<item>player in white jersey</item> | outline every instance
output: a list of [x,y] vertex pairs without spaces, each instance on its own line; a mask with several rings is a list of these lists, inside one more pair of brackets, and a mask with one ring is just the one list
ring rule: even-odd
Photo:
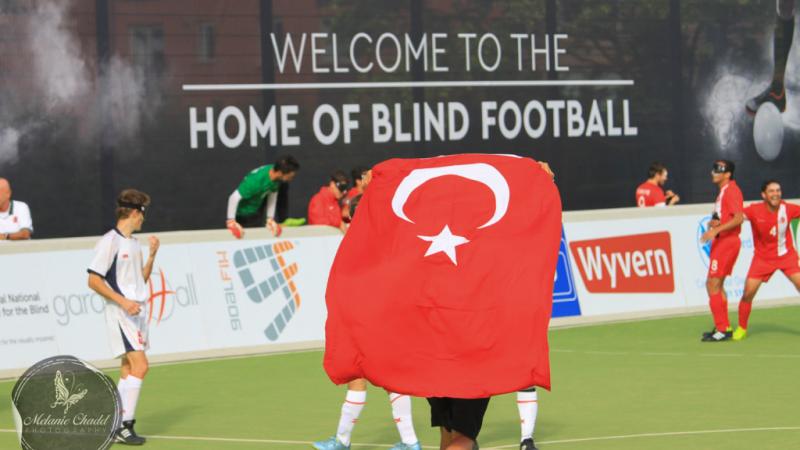
[[155,236],[149,238],[149,258],[144,262],[141,248],[133,233],[140,231],[145,217],[145,211],[150,202],[150,197],[145,193],[132,189],[126,189],[118,195],[116,212],[117,226],[104,235],[95,247],[95,254],[88,268],[88,286],[107,300],[105,311],[111,349],[115,357],[121,357],[120,379],[118,386],[123,412],[123,425],[116,433],[115,442],[132,445],[142,445],[146,440],[134,432],[136,406],[143,381],[149,366],[145,351],[149,348],[146,311],[148,296],[147,282],[152,271],[154,260],[160,244]]

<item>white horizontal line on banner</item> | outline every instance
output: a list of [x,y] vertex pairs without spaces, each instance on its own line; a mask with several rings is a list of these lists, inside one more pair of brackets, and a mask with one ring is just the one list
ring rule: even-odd
[[482,80],[478,81],[411,81],[389,82],[341,82],[319,83],[285,83],[263,84],[185,84],[181,86],[184,91],[207,91],[262,90],[293,90],[316,89],[364,89],[387,88],[410,88],[465,87],[542,87],[565,86],[596,86],[600,87],[629,86],[634,84],[634,80],[498,80]]

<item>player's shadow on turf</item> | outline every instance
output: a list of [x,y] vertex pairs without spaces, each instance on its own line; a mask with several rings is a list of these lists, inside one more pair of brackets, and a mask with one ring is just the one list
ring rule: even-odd
[[764,324],[758,326],[758,330],[752,335],[761,334],[787,334],[791,335],[800,336],[800,328],[796,327],[789,327],[781,325],[775,324]]

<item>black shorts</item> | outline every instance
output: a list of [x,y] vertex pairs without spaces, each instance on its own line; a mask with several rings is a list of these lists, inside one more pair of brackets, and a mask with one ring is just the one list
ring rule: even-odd
[[431,407],[431,426],[436,427],[442,427],[451,432],[456,431],[465,436],[475,441],[481,429],[484,416],[489,403],[490,398],[471,399],[441,398],[428,398],[427,400]]

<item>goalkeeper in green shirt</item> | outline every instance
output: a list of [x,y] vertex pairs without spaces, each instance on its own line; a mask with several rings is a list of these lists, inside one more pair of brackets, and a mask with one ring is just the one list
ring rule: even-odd
[[237,188],[229,197],[228,204],[226,226],[238,240],[244,236],[244,227],[255,227],[262,226],[262,218],[260,212],[266,201],[266,227],[276,236],[280,235],[281,229],[274,219],[277,201],[277,195],[281,183],[291,182],[299,168],[299,164],[293,156],[285,156],[278,159],[274,164],[261,166],[253,170],[245,176]]

